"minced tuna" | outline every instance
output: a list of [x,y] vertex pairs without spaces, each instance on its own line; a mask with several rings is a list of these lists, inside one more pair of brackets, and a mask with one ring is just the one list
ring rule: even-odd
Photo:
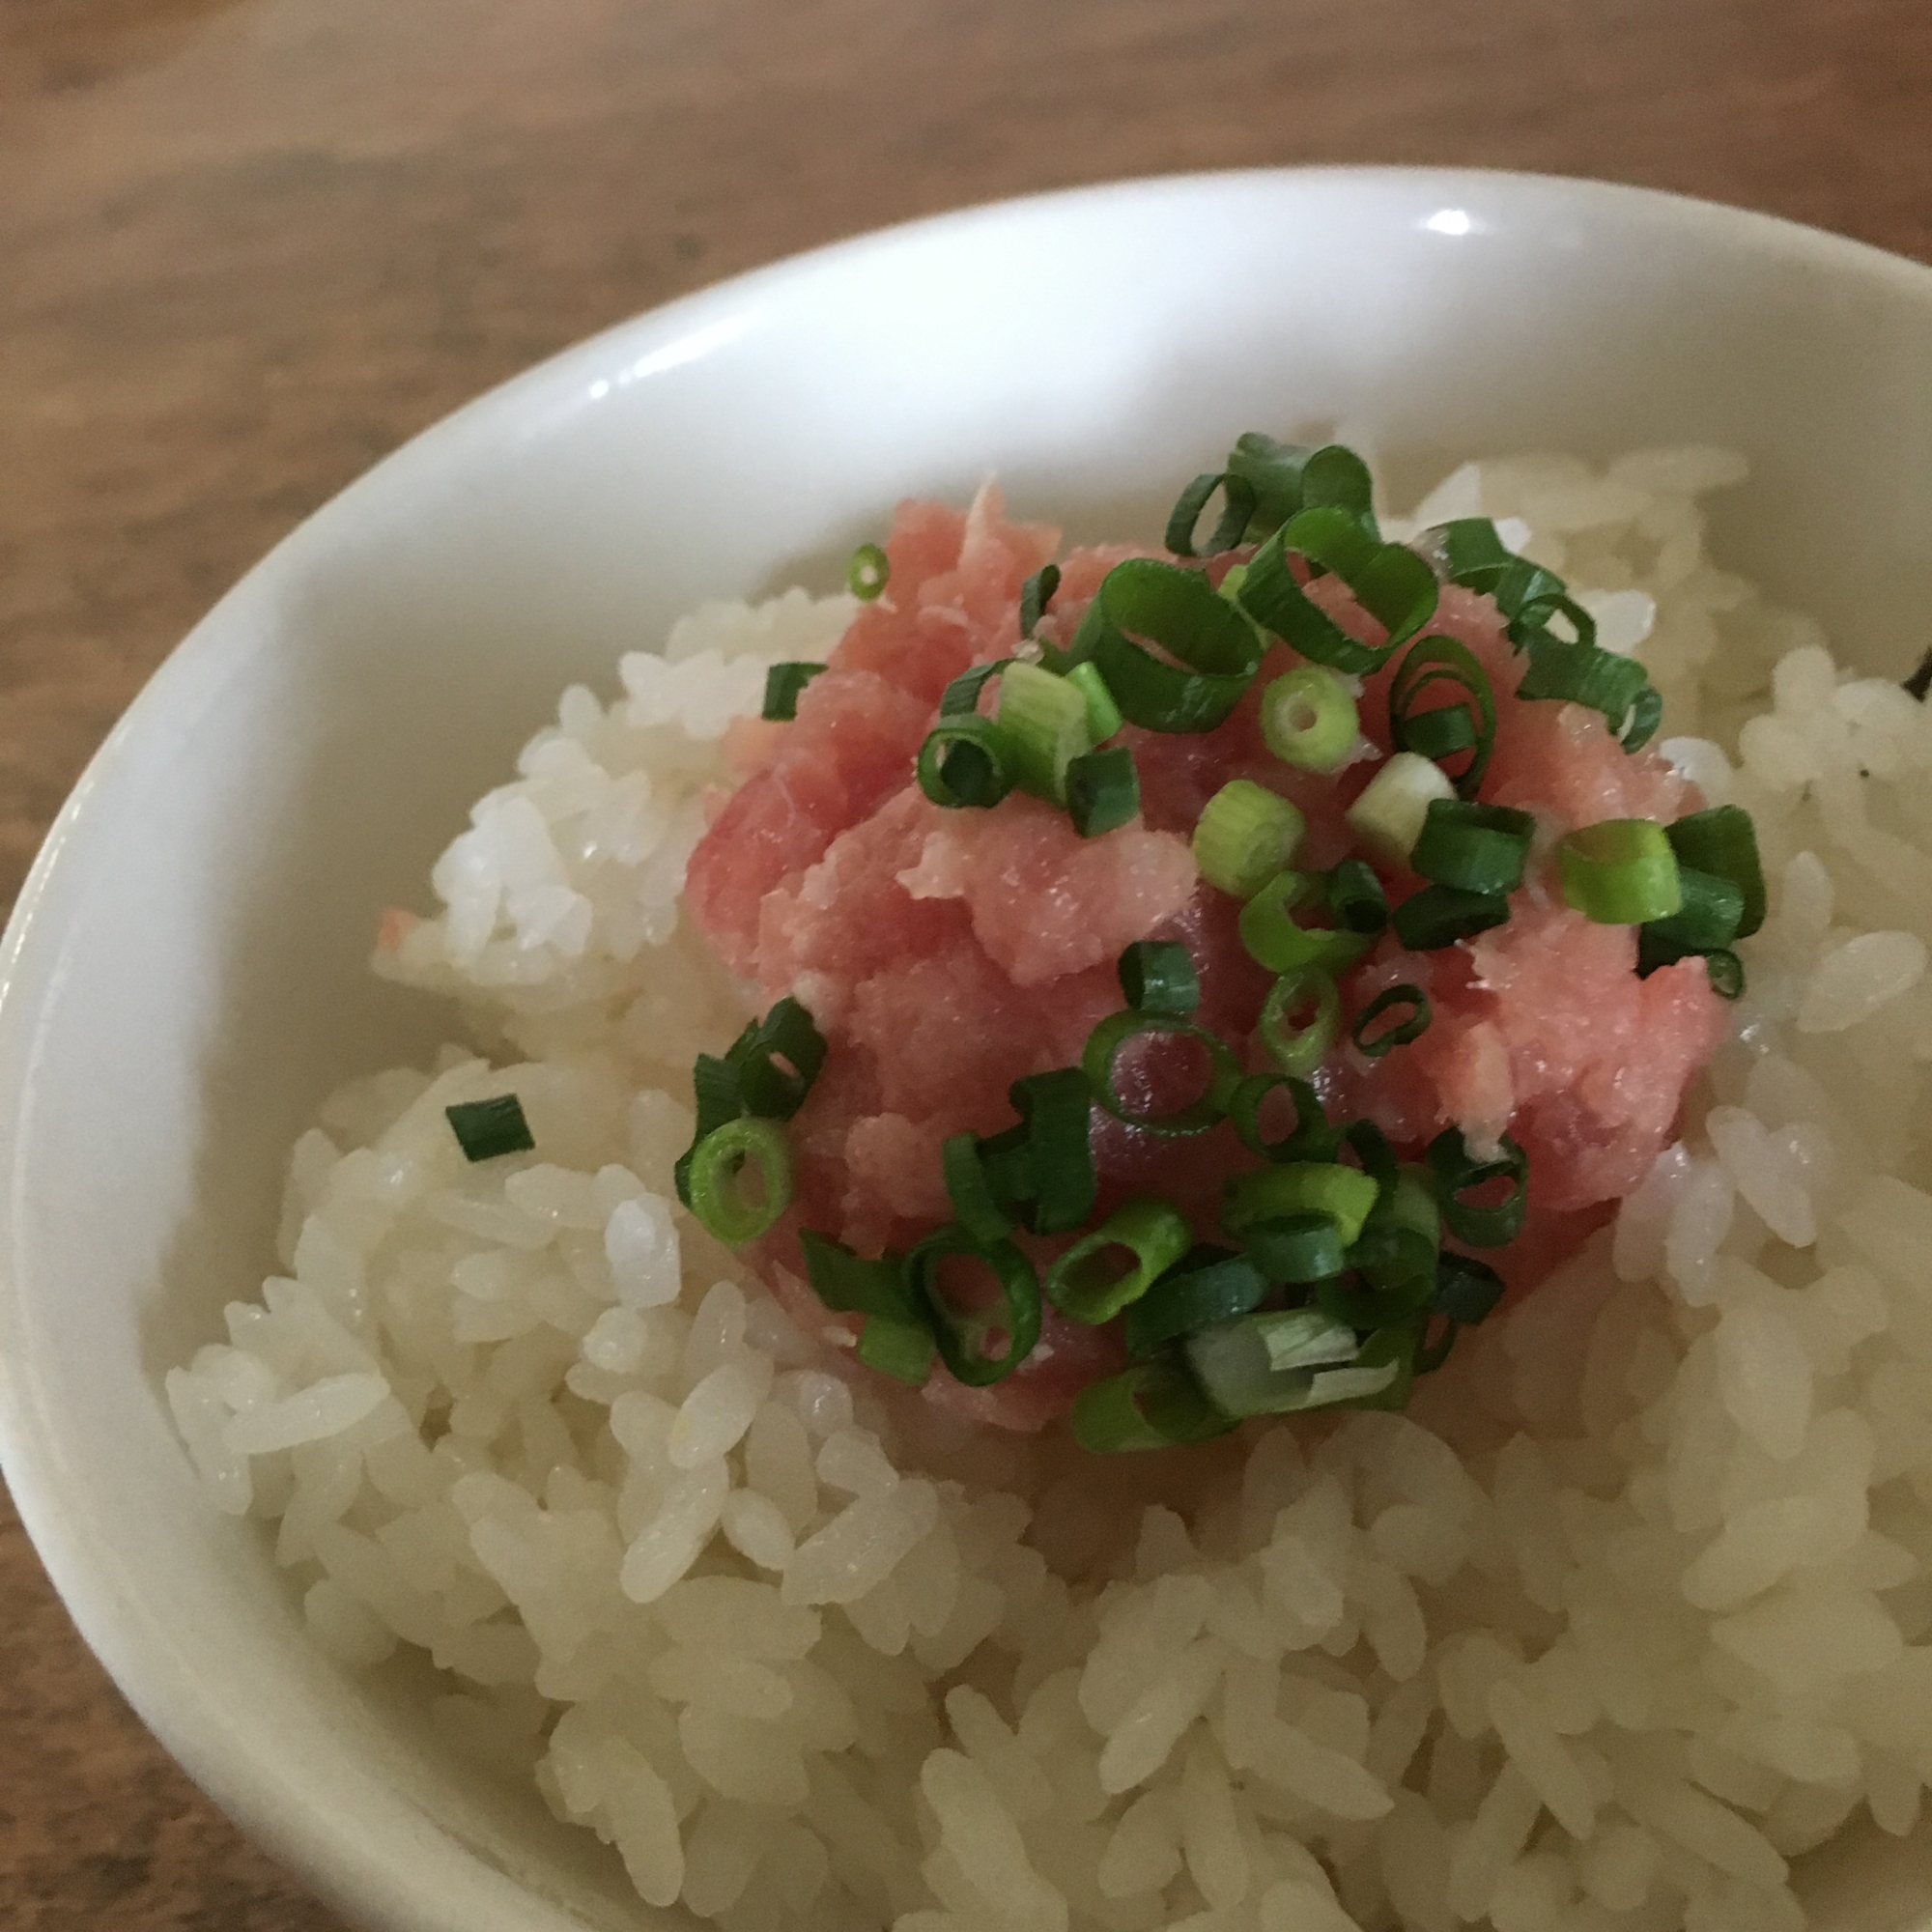
[[[1138,767],[1140,812],[1116,830],[1082,838],[1064,809],[1015,790],[988,810],[941,810],[913,781],[913,765],[946,685],[965,669],[1019,653],[1021,589],[1059,549],[1052,527],[1009,522],[991,485],[965,515],[927,501],[901,504],[887,542],[888,586],[859,612],[785,724],[743,724],[730,745],[744,781],[723,804],[689,865],[687,905],[726,966],[772,1001],[790,994],[809,1009],[829,1047],[823,1071],[789,1128],[796,1189],[792,1208],[757,1248],[764,1273],[818,1331],[850,1329],[805,1288],[796,1235],[811,1227],[867,1256],[905,1249],[951,1217],[939,1149],[953,1134],[994,1135],[1014,1122],[1008,1090],[1015,1078],[1075,1064],[1094,1026],[1122,1005],[1115,961],[1133,941],[1169,938],[1185,944],[1200,980],[1198,1021],[1265,1065],[1253,1025],[1272,977],[1247,955],[1236,929],[1239,903],[1200,877],[1189,839],[1208,801],[1234,778],[1248,779],[1293,801],[1308,823],[1295,865],[1318,870],[1358,851],[1344,813],[1391,753],[1387,668],[1361,682],[1356,754],[1331,776],[1292,769],[1263,742],[1261,692],[1300,659],[1275,642],[1233,715],[1206,733],[1121,730]],[[1598,923],[1563,901],[1545,855],[1565,833],[1605,820],[1678,820],[1704,801],[1661,755],[1624,751],[1601,714],[1577,704],[1516,698],[1503,616],[1491,597],[1447,584],[1428,632],[1463,642],[1493,679],[1497,729],[1481,797],[1535,815],[1537,859],[1511,898],[1508,923],[1438,951],[1409,952],[1388,932],[1338,980],[1345,1017],[1399,982],[1425,989],[1434,1019],[1414,1042],[1369,1060],[1342,1036],[1313,1079],[1332,1113],[1373,1121],[1406,1158],[1450,1126],[1480,1155],[1509,1135],[1529,1158],[1529,1220],[1499,1266],[1519,1293],[1637,1185],[1670,1136],[1687,1085],[1726,1033],[1725,1008],[1697,955],[1638,976],[1634,925]],[[1226,1177],[1257,1163],[1227,1124],[1188,1140],[1155,1138],[1094,1110],[1097,1213],[1154,1188],[1210,1238]],[[997,1386],[968,1391],[936,1372],[927,1392],[994,1422],[1037,1427],[1122,1357],[1112,1331],[1069,1321],[1048,1307],[1039,1347]],[[1138,551],[1113,547],[1072,551],[1037,637],[1065,647],[1107,571]],[[1374,645],[1385,635],[1333,576],[1309,590],[1345,630]],[[1423,883],[1385,860],[1378,868],[1392,902]],[[1204,565],[1216,583],[1245,549]],[[1151,1064],[1145,1079],[1185,1078],[1185,1069]]]

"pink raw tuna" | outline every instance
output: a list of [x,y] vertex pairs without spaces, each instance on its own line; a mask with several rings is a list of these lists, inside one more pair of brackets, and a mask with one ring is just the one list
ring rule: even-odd
[[[1197,882],[1186,841],[1206,801],[1233,777],[1247,777],[1294,800],[1309,822],[1298,864],[1322,868],[1353,849],[1344,811],[1377,768],[1371,756],[1329,779],[1288,770],[1266,751],[1258,723],[1262,691],[1296,659],[1276,646],[1241,705],[1213,732],[1183,737],[1125,728],[1141,777],[1143,818],[1101,838],[1081,841],[1063,813],[1017,794],[990,811],[941,811],[911,782],[913,760],[945,683],[967,667],[1013,652],[1021,582],[1053,554],[1053,531],[1008,524],[990,488],[965,517],[932,504],[902,504],[888,541],[890,585],[859,613],[789,726],[744,728],[731,749],[748,777],[693,857],[688,893],[695,915],[728,964],[775,997],[795,991],[831,1043],[827,1066],[793,1125],[799,1204],[758,1247],[758,1263],[808,1327],[849,1342],[855,1323],[826,1312],[805,1284],[797,1229],[824,1229],[865,1253],[908,1245],[950,1215],[937,1155],[948,1134],[1007,1127],[1012,1080],[1075,1062],[1092,1026],[1121,1004],[1113,962],[1134,938],[1174,937],[1188,945],[1202,984],[1200,1022],[1264,1065],[1250,1030],[1270,980],[1239,945],[1234,900]],[[1643,1173],[1670,1129],[1685,1085],[1723,1034],[1722,1012],[1696,960],[1637,980],[1630,930],[1594,926],[1556,901],[1539,861],[1504,926],[1455,949],[1413,956],[1386,939],[1343,982],[1345,1014],[1403,980],[1427,987],[1435,1020],[1418,1042],[1375,1062],[1343,1045],[1319,1077],[1332,1112],[1372,1117],[1409,1154],[1451,1123],[1480,1146],[1508,1129],[1531,1154],[1531,1213],[1522,1237],[1499,1260],[1516,1292],[1542,1277]],[[1535,813],[1543,851],[1564,830],[1606,816],[1675,817],[1702,803],[1661,758],[1626,755],[1595,713],[1512,696],[1520,668],[1491,602],[1450,587],[1430,629],[1466,642],[1495,679],[1498,733],[1483,797]],[[1138,1191],[1174,1199],[1210,1236],[1223,1180],[1252,1162],[1228,1127],[1183,1141],[1151,1137],[1094,1111],[1093,1140],[1102,1212]],[[1119,1363],[1119,1341],[1047,1311],[1040,1346],[1023,1368],[994,1387],[972,1391],[936,1373],[927,1399],[1004,1427],[1036,1428],[1061,1414],[1078,1388]],[[1065,643],[1106,571],[1134,550],[1073,552],[1041,635]],[[1122,1092],[1144,1107],[1198,1079],[1183,1049],[1122,1064]],[[1333,577],[1306,587],[1350,634],[1376,644],[1382,634]],[[1384,673],[1366,682],[1362,728],[1378,754],[1389,749]],[[1385,879],[1395,898],[1420,883],[1404,870]],[[1236,555],[1208,564],[1216,582]]]

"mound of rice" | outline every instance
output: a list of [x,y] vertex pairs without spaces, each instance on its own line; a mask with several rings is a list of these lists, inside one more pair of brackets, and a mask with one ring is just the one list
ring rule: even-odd
[[[1516,459],[1458,470],[1417,513],[1521,519],[1530,554],[1586,588],[1607,641],[1637,649],[1667,700],[1668,750],[1708,793],[1754,813],[1774,894],[1734,1037],[1693,1094],[1683,1132],[1607,1230],[1511,1318],[1475,1333],[1406,1414],[1247,1428],[1218,1445],[1149,1458],[1090,1459],[1065,1441],[972,1433],[828,1358],[673,1201],[695,1051],[721,1049],[744,1014],[676,904],[728,721],[756,708],[768,661],[825,655],[850,614],[848,600],[704,607],[658,653],[626,657],[612,705],[576,687],[436,867],[440,916],[388,927],[378,970],[461,998],[473,1043],[344,1088],[293,1152],[278,1274],[167,1387],[180,1428],[218,1507],[270,1520],[318,1642],[349,1665],[419,1645],[447,1677],[436,1713],[452,1742],[613,1843],[641,1897],[740,1932],[1105,1932],[1796,1931],[1788,1862],[1863,1810],[1887,1833],[1909,1832],[1932,1771],[1932,720],[1895,686],[1840,672],[1816,628],[1706,561],[1696,497],[1743,474],[1736,458],[1696,450],[1632,454],[1602,474],[1567,458]],[[515,1090],[539,1151],[470,1168],[447,1129],[445,1105]]]

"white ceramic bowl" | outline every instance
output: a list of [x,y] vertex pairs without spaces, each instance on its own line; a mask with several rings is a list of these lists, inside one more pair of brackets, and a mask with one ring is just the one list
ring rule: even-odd
[[[1072,512],[1076,531],[1151,527],[1151,507],[1244,430],[1339,422],[1385,453],[1401,496],[1464,454],[1548,446],[1600,454],[1645,441],[1707,440],[1749,452],[1754,480],[1722,501],[1719,546],[1876,669],[1902,671],[1932,607],[1932,270],[1763,217],[1627,189],[1542,179],[1427,171],[1254,173],[1135,184],[979,210],[847,243],[731,281],[613,329],[493,393],[386,461],[276,549],[193,632],[128,712],[61,814],[13,919],[0,961],[0,1451],[21,1513],[78,1625],[146,1720],[215,1801],[350,1918],[389,1932],[526,1932],[673,1922],[639,1907],[597,1844],[454,1765],[432,1742],[406,1668],[352,1683],[312,1650],[261,1528],[208,1509],[168,1423],[159,1384],[265,1272],[284,1151],[328,1086],[426,1047],[439,1029],[427,1004],[375,982],[363,968],[378,907],[419,899],[429,861],[570,678],[595,679],[703,595],[753,592],[876,529],[898,495],[960,495],[996,469],[1022,513]],[[1932,1902],[1932,1843],[1814,1871],[1823,1927],[1903,1927]]]

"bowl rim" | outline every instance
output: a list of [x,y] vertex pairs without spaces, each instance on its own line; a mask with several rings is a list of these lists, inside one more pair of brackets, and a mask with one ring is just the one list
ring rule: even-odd
[[[21,1320],[27,1294],[15,1265],[23,1171],[17,1116],[33,1078],[33,1036],[81,875],[113,817],[116,785],[151,742],[178,736],[183,720],[216,704],[229,666],[271,645],[270,628],[247,620],[372,500],[456,465],[467,445],[490,443],[507,426],[576,404],[589,377],[627,351],[661,369],[697,358],[744,331],[747,312],[759,296],[892,252],[1014,221],[1079,224],[1090,213],[1121,204],[1206,201],[1249,188],[1289,194],[1378,189],[1415,201],[1473,196],[1658,228],[1811,270],[1838,282],[1874,286],[1932,309],[1932,267],[1844,235],[1719,201],[1585,177],[1501,169],[1368,164],[1263,167],[1158,174],[999,198],[861,232],[750,269],[604,327],[483,392],[412,436],[321,504],[254,562],[161,660],[88,762],[46,834],[0,938],[0,1464],[21,1521],[73,1625],[148,1729],[235,1825],[346,1918],[402,1932],[447,1932],[485,1861],[444,1826],[402,1800],[394,1832],[374,1844],[342,1831],[327,1810],[305,1803],[276,1757],[272,1726],[228,1717],[172,1647],[165,1624],[117,1562],[111,1541],[67,1495],[58,1413],[38,1400]],[[526,1893],[533,1918],[550,1905]]]

